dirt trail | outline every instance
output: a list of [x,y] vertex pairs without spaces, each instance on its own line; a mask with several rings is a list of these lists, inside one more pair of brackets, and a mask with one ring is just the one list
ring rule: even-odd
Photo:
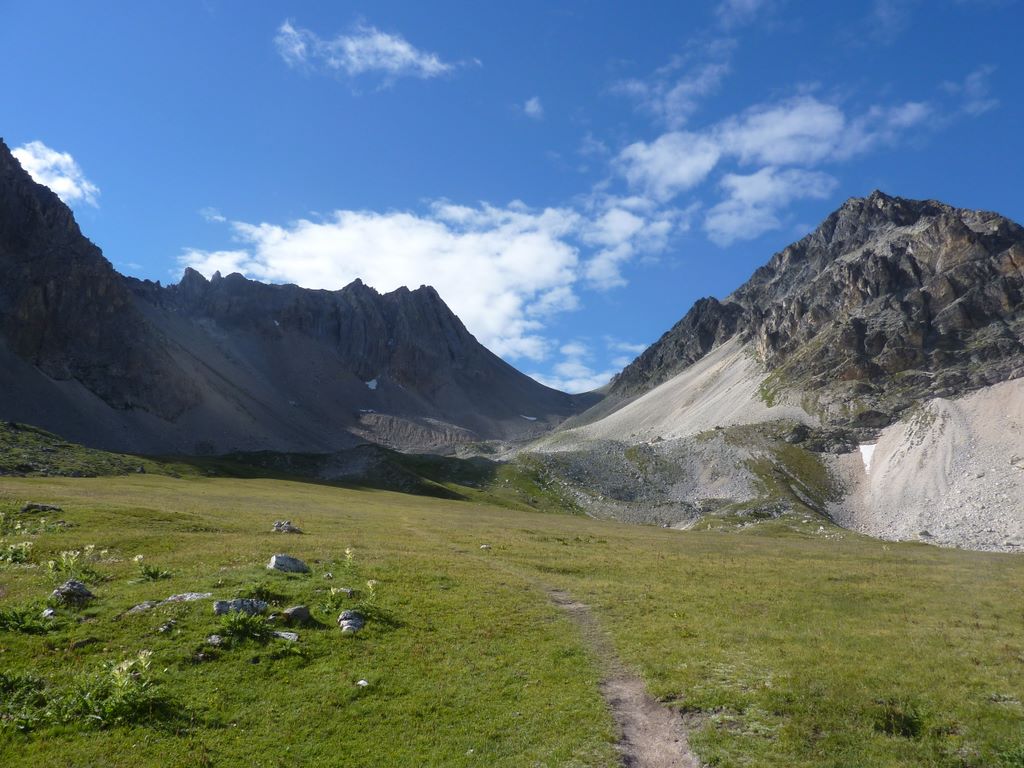
[[561,590],[550,590],[549,594],[553,602],[573,619],[602,674],[600,690],[610,709],[620,731],[619,749],[622,755],[622,764],[627,768],[701,768],[702,764],[689,747],[686,728],[682,718],[678,712],[657,702],[646,690],[642,681],[626,669],[618,658],[611,643],[601,630],[587,606]]

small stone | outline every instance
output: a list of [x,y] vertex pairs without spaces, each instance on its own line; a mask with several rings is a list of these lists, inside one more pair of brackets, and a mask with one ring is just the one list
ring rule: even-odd
[[334,578],[333,573],[329,572],[327,572],[323,574],[323,578],[327,580],[330,580]]
[[308,573],[310,569],[304,562],[296,558],[282,554],[274,554],[267,565],[267,569],[280,571],[290,573]]
[[213,607],[213,611],[215,615],[224,615],[233,612],[242,612],[251,615],[256,615],[261,614],[267,609],[268,605],[265,601],[249,598],[237,598],[229,601],[215,601]]
[[487,544],[483,544],[479,546],[481,550],[491,550],[491,545]]
[[290,607],[283,611],[282,615],[288,624],[308,624],[312,619],[308,606],[303,605],[299,605]]
[[63,510],[60,506],[48,504],[30,502],[22,506],[20,511],[23,513],[63,512]]
[[220,635],[216,634],[212,634],[206,638],[206,644],[212,646],[217,647],[223,644],[223,639]]
[[272,634],[278,638],[284,640],[288,642],[297,642],[299,638],[298,634],[293,632],[280,631],[276,631]]
[[351,634],[360,631],[365,625],[365,619],[358,611],[352,610],[345,610],[340,614],[337,622],[343,633]]
[[54,617],[56,613],[55,609],[51,608],[45,608],[41,613],[41,618],[48,619]]
[[272,528],[272,532],[284,533],[301,534],[302,530],[287,520],[274,521]]
[[213,593],[204,593],[188,592],[170,596],[162,601],[162,604],[171,603],[188,602],[211,598]]
[[134,606],[125,613],[128,615],[134,615],[143,613],[155,607],[160,604],[159,601],[146,601]]
[[159,627],[157,631],[160,633],[166,633],[172,630],[176,626],[176,621],[172,619],[167,622]]
[[366,687],[370,684],[364,679],[359,679],[361,680],[357,681],[356,685],[360,687]]
[[52,598],[62,603],[75,604],[84,604],[95,597],[82,582],[73,579],[67,581],[63,584],[55,589],[51,594]]

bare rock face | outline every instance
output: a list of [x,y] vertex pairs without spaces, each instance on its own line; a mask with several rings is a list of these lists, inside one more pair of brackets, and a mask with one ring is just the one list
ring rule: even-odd
[[1024,229],[998,214],[954,208],[938,202],[905,200],[877,192],[847,201],[814,232],[777,254],[726,300],[701,299],[679,323],[618,376],[610,388],[614,397],[630,397],[667,379],[734,334],[753,342],[761,359],[773,373],[770,383],[804,389],[827,420],[867,428],[883,427],[914,402],[924,397],[949,396],[1024,375]]
[[176,367],[168,352],[135,307],[133,296],[98,248],[82,235],[71,213],[53,192],[31,180],[0,140],[0,331],[9,349],[56,380],[78,380],[115,409],[143,408],[166,418],[174,418],[196,401],[197,393]]

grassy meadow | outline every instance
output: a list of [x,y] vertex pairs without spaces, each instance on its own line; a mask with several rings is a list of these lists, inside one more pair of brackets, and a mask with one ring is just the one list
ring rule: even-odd
[[[739,528],[677,532],[477,503],[282,480],[160,476],[150,473],[104,478],[0,478],[0,764],[7,766],[615,766],[615,728],[598,691],[598,673],[573,624],[548,598],[548,589],[562,589],[590,606],[624,662],[641,674],[653,694],[687,714],[693,747],[710,766],[1024,767],[1024,558],[944,550],[917,544],[891,544],[785,519]],[[182,592],[211,592],[216,600],[253,595],[271,601],[271,610],[308,604],[318,625],[297,628],[299,642],[263,637],[262,627],[235,627],[213,615],[210,599],[155,607],[138,615],[123,615],[132,605]],[[59,607],[53,620],[38,619],[51,590],[71,575],[80,576],[97,598],[82,608]],[[264,569],[277,551],[300,557],[313,568],[309,575],[285,575]],[[342,636],[334,620],[351,606],[368,614],[366,630]],[[27,501],[60,504],[62,513],[19,513]],[[305,530],[303,535],[274,534],[270,524],[287,518]],[[215,632],[227,640],[217,648],[205,643]]]

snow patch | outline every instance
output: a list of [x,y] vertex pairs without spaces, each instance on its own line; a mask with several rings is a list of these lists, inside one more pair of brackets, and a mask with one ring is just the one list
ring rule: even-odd
[[525,415],[519,415],[524,419],[530,421],[537,421],[537,417]]
[[872,457],[876,446],[875,444],[860,444],[859,448],[864,467],[866,473],[870,473]]
[[368,389],[372,390],[376,390],[378,387],[378,380],[375,378],[365,382]]

